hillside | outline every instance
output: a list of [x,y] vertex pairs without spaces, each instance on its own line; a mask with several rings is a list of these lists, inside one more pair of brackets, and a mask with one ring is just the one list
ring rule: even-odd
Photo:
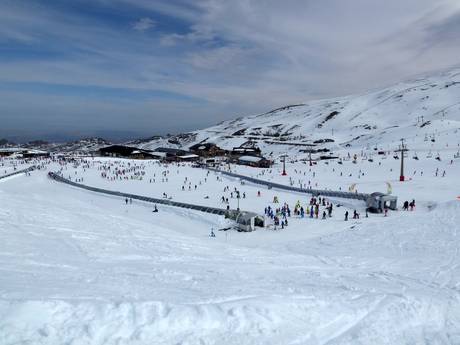
[[145,148],[154,148],[160,146],[187,147],[200,142],[212,142],[227,149],[250,142],[255,142],[265,154],[295,153],[302,149],[307,149],[313,145],[317,147],[327,147],[333,150],[346,147],[360,148],[377,146],[384,149],[393,149],[403,137],[415,149],[440,149],[448,144],[456,147],[460,142],[460,68],[449,71],[426,77],[408,81],[383,89],[345,97],[306,102],[301,104],[289,105],[261,114],[249,116],[223,122],[215,126],[190,133],[168,138],[157,138],[140,144]]

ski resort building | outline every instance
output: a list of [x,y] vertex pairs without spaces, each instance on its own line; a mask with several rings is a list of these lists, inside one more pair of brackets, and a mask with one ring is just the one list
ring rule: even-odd
[[201,158],[198,155],[194,154],[188,154],[184,155],[178,156],[176,158],[176,161],[183,162],[194,162],[199,160]]
[[258,156],[262,153],[261,152],[260,148],[256,147],[235,147],[231,152],[232,155],[234,156],[238,156],[251,155]]
[[272,166],[273,162],[263,157],[257,156],[242,156],[238,158],[237,157],[236,163],[238,164],[245,165],[253,167],[262,168],[268,168]]
[[157,148],[154,152],[158,154],[158,153],[163,155],[163,159],[166,161],[171,162],[193,162],[199,160],[199,156],[191,152],[185,150],[173,148]]
[[153,151],[140,149],[133,147],[126,146],[120,145],[113,145],[99,149],[99,153],[101,156],[112,157],[126,158],[137,159],[161,159],[162,155],[157,154]]
[[200,143],[189,147],[190,151],[202,157],[209,157],[224,156],[229,152],[212,143]]

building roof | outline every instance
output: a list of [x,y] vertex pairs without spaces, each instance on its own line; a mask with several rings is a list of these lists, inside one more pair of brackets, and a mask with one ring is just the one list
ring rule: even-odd
[[132,154],[147,154],[155,156],[160,156],[150,150],[141,149],[139,148],[121,145],[111,145],[99,149],[100,152],[107,152],[111,153],[114,152],[123,155],[128,156]]
[[132,154],[131,153],[136,150],[136,148],[127,146],[119,145],[111,145],[99,149],[100,152],[114,152],[126,155]]
[[155,151],[153,152],[149,152],[149,154],[150,154],[157,157],[162,157],[162,158],[166,157],[167,154],[164,152],[159,152]]
[[185,155],[179,156],[179,158],[184,159],[195,158],[199,157],[198,155],[194,154],[187,154],[189,155]]
[[240,161],[248,162],[257,163],[264,159],[263,157],[249,156],[242,156],[237,159]]
[[237,148],[233,148],[233,151],[239,152],[254,151],[261,151],[257,148],[251,147],[249,148],[239,147]]
[[249,225],[251,221],[251,219],[256,217],[260,218],[264,217],[256,213],[247,211],[231,210],[232,211],[228,211],[227,216],[231,219],[235,221],[239,224]]
[[397,196],[392,195],[388,194],[386,194],[379,192],[373,192],[375,193],[371,193],[370,195],[372,198],[379,199],[387,201],[392,200],[397,200]]

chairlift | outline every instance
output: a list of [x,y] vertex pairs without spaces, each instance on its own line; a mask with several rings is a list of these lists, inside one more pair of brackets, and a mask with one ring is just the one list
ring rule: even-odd
[[431,151],[430,150],[426,157],[427,158],[432,158],[432,156],[433,156]]
[[435,159],[439,161],[441,161],[441,158],[439,152],[438,153]]
[[459,152],[458,150],[456,154],[454,154],[454,158],[456,159],[460,158],[460,149]]
[[414,160],[419,160],[418,155],[417,157],[417,153],[415,153],[413,157]]

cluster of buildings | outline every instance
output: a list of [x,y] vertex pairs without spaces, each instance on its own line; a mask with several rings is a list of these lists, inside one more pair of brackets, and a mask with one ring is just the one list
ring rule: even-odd
[[25,148],[8,147],[6,148],[0,148],[0,157],[16,157],[27,158],[42,157],[46,157],[50,156],[49,152],[44,151],[40,150]]
[[225,162],[266,168],[271,166],[273,162],[263,157],[259,148],[255,147],[238,147],[231,150],[225,150],[212,143],[202,143],[191,146],[188,150],[173,148],[157,148],[153,150],[143,149],[129,146],[119,145],[113,145],[102,148],[98,152],[100,156],[136,159],[158,159],[167,162],[195,162],[208,164],[212,164],[220,162]]
[[[177,148],[162,147],[151,150],[132,146],[120,145],[111,145],[100,148],[96,151],[92,151],[91,155],[96,155],[104,157],[112,157],[134,159],[157,159],[166,162],[195,162],[199,164],[208,164],[231,163],[251,166],[265,168],[271,167],[274,162],[262,156],[261,150],[257,146],[245,147],[236,147],[231,150],[225,150],[213,143],[200,143],[190,147],[186,150]],[[15,147],[9,147],[5,148],[0,148],[0,157],[19,157],[23,158],[44,157],[50,156],[50,152],[35,149]]]

